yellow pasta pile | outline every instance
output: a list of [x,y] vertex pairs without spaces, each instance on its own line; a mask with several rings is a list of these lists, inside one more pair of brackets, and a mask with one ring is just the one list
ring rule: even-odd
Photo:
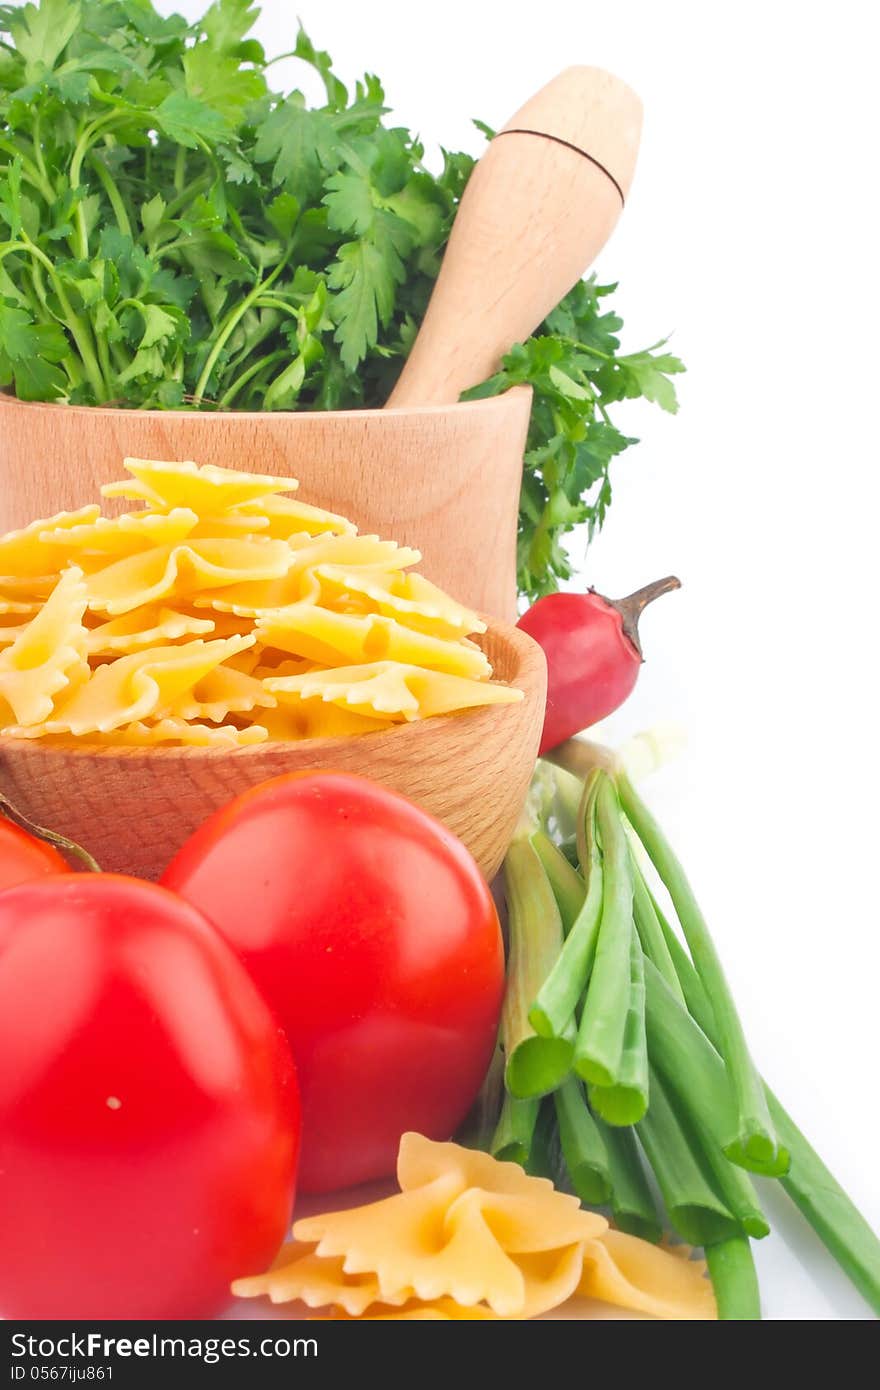
[[181,462],[125,460],[130,478],[102,488],[104,496],[138,502],[137,509],[109,518],[95,505],[54,516],[0,538],[0,733],[25,738],[145,745],[161,743],[236,746],[272,739],[295,739],[375,732],[406,721],[520,699],[522,693],[493,680],[489,661],[472,637],[486,631],[479,618],[410,568],[421,559],[417,551],[358,532],[346,519],[288,497],[297,481]]
[[577,1293],[657,1318],[703,1320],[716,1318],[714,1297],[703,1265],[689,1258],[688,1250],[672,1251],[610,1229],[604,1217],[581,1209],[576,1198],[556,1190],[549,1181],[527,1175],[517,1164],[499,1162],[486,1154],[410,1133],[402,1137],[398,1162],[399,1194],[369,1205],[296,1222],[293,1241],[268,1273],[235,1281],[232,1292],[245,1298],[267,1295],[275,1304],[298,1300],[313,1308],[333,1308],[336,1318],[524,1319],[549,1311]]

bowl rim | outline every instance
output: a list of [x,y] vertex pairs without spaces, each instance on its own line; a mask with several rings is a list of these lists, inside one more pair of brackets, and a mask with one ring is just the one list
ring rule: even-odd
[[503,683],[521,691],[524,699],[507,705],[484,705],[454,713],[405,722],[377,732],[310,739],[271,739],[239,747],[214,747],[179,745],[115,745],[91,743],[85,738],[68,745],[47,745],[40,738],[28,739],[0,733],[0,775],[6,757],[77,759],[99,757],[103,760],[134,764],[144,757],[170,762],[210,762],[229,757],[244,759],[287,749],[320,756],[324,765],[328,765],[334,751],[342,747],[350,748],[354,740],[369,739],[374,749],[380,740],[423,737],[429,731],[440,732],[463,720],[489,722],[503,709],[525,705],[545,688],[546,663],[541,646],[518,626],[483,615],[488,629],[480,638],[497,637],[513,650],[514,675]]
[[22,409],[35,412],[47,410],[78,414],[83,416],[127,420],[137,417],[163,421],[175,428],[181,427],[171,422],[183,421],[238,420],[247,423],[276,419],[289,426],[294,422],[321,420],[332,424],[342,421],[360,422],[376,420],[393,421],[408,417],[466,416],[484,413],[503,413],[515,403],[531,401],[532,386],[519,383],[496,395],[446,404],[333,411],[310,410],[276,411],[141,409],[136,407],[75,405],[60,401],[25,401],[17,397],[7,388],[0,389],[0,409]]

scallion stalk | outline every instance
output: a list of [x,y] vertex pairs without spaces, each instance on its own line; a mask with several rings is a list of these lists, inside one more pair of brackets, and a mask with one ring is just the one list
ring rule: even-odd
[[612,782],[605,774],[599,774],[596,807],[604,868],[602,910],[594,961],[575,1046],[574,1067],[582,1079],[599,1086],[614,1086],[619,1080],[631,987],[631,942],[634,931],[632,913],[632,886],[629,861],[629,851],[620,817],[620,809]]
[[740,1233],[738,1223],[717,1192],[701,1158],[682,1127],[660,1077],[651,1073],[651,1104],[646,1116],[635,1128],[647,1156],[661,1192],[674,1229],[689,1243],[703,1246],[729,1238]]
[[734,1125],[724,1141],[724,1151],[732,1161],[768,1176],[781,1176],[788,1170],[790,1155],[780,1144],[768,1108],[762,1081],[750,1056],[741,1022],[708,928],[683,869],[656,820],[637,794],[625,774],[620,771],[617,780],[620,803],[629,821],[652,861],[674,904],[694,965],[710,998],[717,1023],[720,1049],[728,1070],[736,1103]]
[[554,1094],[555,1109],[563,1156],[572,1187],[581,1201],[590,1205],[604,1205],[610,1200],[612,1192],[611,1174],[607,1150],[601,1133],[587,1105],[582,1085],[574,1076],[568,1078]]
[[642,1119],[648,1109],[649,1097],[649,1073],[645,1013],[645,986],[642,947],[634,931],[631,938],[630,997],[624,1032],[623,1053],[617,1085],[610,1087],[591,1086],[589,1090],[590,1106],[610,1125],[623,1126],[635,1124]]
[[653,899],[634,854],[631,860],[633,880],[633,905],[636,930],[644,953],[651,961],[683,1004],[685,1000],[683,993]]
[[543,866],[552,887],[562,922],[564,935],[568,936],[583,906],[586,896],[586,886],[581,876],[564,855],[542,830],[531,835],[531,842]]
[[513,1097],[523,1099],[551,1093],[570,1071],[573,1054],[575,1028],[573,1024],[560,1036],[540,1037],[529,1022],[529,1010],[539,990],[559,956],[563,943],[562,923],[552,887],[536,852],[526,836],[514,839],[504,860],[509,910],[509,950],[507,988],[502,1012],[500,1036],[505,1055],[505,1085]]
[[[584,798],[582,817],[584,828],[579,834],[582,846],[582,865],[585,878],[585,895],[559,955],[538,993],[529,1013],[530,1023],[541,1037],[560,1036],[573,1018],[594,964],[603,908],[603,865],[596,837],[595,810],[595,794]],[[536,849],[543,862],[540,846],[536,845]]]
[[540,1099],[519,1100],[506,1093],[502,1107],[501,1114],[489,1147],[490,1153],[499,1160],[515,1162],[524,1167],[530,1157],[540,1106]]
[[[880,1315],[880,1240],[853,1202],[765,1082],[768,1105],[778,1134],[791,1156],[790,1170],[780,1181],[785,1191],[834,1258],[873,1309]],[[717,1027],[711,1005],[691,960],[667,923],[660,920],[692,1015],[710,1041],[716,1042]]]
[[662,1229],[655,1202],[647,1178],[635,1132],[632,1128],[606,1126],[599,1116],[594,1116],[596,1126],[603,1139],[608,1159],[611,1184],[610,1206],[615,1223],[622,1231],[656,1243],[660,1240]]
[[716,1301],[719,1320],[761,1320],[760,1294],[754,1261],[749,1240],[741,1234],[707,1247],[705,1253]]

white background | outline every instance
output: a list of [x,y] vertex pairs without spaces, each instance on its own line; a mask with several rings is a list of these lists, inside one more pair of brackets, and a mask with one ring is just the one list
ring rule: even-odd
[[[623,423],[643,441],[618,462],[610,522],[583,562],[587,581],[615,597],[673,569],[686,585],[645,617],[643,635],[648,660],[636,693],[609,731],[618,736],[670,719],[687,726],[688,749],[646,788],[691,874],[721,948],[760,1066],[866,1214],[880,1228],[878,1066],[880,729],[877,680],[878,352],[880,289],[876,204],[878,27],[872,3],[708,3],[559,0],[526,7],[509,0],[449,0],[432,7],[407,0],[265,0],[257,32],[273,54],[293,47],[296,13],[347,81],[368,70],[381,75],[397,119],[420,131],[430,147],[482,149],[470,116],[498,126],[536,89],[570,62],[608,66],[640,91],[647,111],[640,164],[626,212],[597,269],[622,285],[614,301],[625,319],[624,345],[635,350],[673,330],[673,348],[688,364],[676,419],[636,404]],[[869,1312],[783,1203],[767,1201],[777,1232],[757,1248],[765,1311],[770,1318],[862,1318]],[[280,83],[303,81],[292,63],[276,69]],[[198,16],[204,2],[160,5]]]

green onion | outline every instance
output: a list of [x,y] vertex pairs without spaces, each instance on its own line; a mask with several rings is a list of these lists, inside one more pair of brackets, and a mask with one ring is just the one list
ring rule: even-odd
[[551,885],[536,851],[527,838],[517,838],[511,845],[504,862],[509,910],[509,954],[507,987],[502,1013],[500,1035],[506,1058],[505,1081],[508,1091],[515,1097],[522,1099],[550,1093],[565,1078],[571,1067],[575,1032],[573,1022],[563,1036],[546,1038],[539,1037],[529,1021],[529,1008],[558,957],[563,945],[562,923]]
[[633,904],[635,925],[644,953],[651,961],[683,1004],[685,1000],[654,901],[635,857],[631,854],[631,866],[633,878]]
[[719,1320],[761,1320],[760,1295],[754,1261],[749,1241],[743,1236],[735,1236],[706,1248],[706,1258],[715,1296]]
[[628,849],[613,784],[605,774],[599,774],[597,797],[597,821],[604,863],[602,912],[594,962],[575,1047],[574,1067],[582,1079],[600,1086],[613,1086],[619,1081],[631,989],[632,889]]
[[572,1187],[581,1201],[591,1205],[604,1205],[611,1199],[612,1187],[608,1155],[602,1135],[588,1108],[581,1083],[574,1077],[569,1077],[553,1095],[563,1156]]
[[660,1078],[653,1072],[651,1078],[651,1105],[646,1116],[635,1128],[653,1170],[673,1226],[680,1235],[691,1244],[706,1245],[739,1234],[737,1222],[716,1191],[702,1162],[681,1125]]
[[524,1167],[530,1157],[540,1106],[540,1099],[519,1100],[507,1094],[504,1100],[500,1117],[489,1147],[490,1153],[499,1160],[515,1162]]
[[649,1091],[649,1075],[645,1013],[645,990],[642,948],[636,934],[631,935],[630,999],[624,1034],[623,1052],[618,1083],[611,1087],[590,1086],[590,1106],[610,1125],[622,1126],[635,1124],[642,1119],[648,1109]]
[[553,1100],[549,1098],[539,1103],[539,1111],[530,1151],[523,1166],[530,1175],[547,1179],[559,1188],[564,1178],[565,1166],[557,1127]]
[[599,1117],[595,1117],[596,1126],[604,1142],[608,1159],[611,1184],[610,1205],[615,1224],[623,1231],[655,1243],[660,1240],[662,1229],[655,1202],[649,1186],[634,1129],[606,1126]]
[[[776,1131],[791,1154],[791,1167],[780,1184],[837,1262],[874,1310],[880,1314],[880,1240],[769,1087],[764,1087]],[[709,1039],[715,1041],[717,1027],[708,997],[685,950],[666,924],[667,939],[691,1013]]]
[[580,875],[563,854],[544,832],[538,830],[530,837],[532,845],[540,859],[552,887],[566,937],[571,931],[586,898],[586,887]]
[[542,1037],[560,1036],[574,1016],[575,1009],[582,996],[594,964],[603,906],[603,866],[596,837],[595,816],[595,796],[585,797],[583,812],[584,829],[582,836],[584,872],[586,876],[585,895],[562,950],[538,993],[529,1013],[529,1018],[533,1028]]
[[718,1027],[720,1050],[728,1069],[736,1102],[734,1125],[724,1141],[724,1152],[737,1164],[769,1176],[781,1176],[788,1170],[790,1155],[779,1143],[768,1108],[762,1081],[749,1054],[743,1029],[718,956],[705,921],[681,866],[654,817],[638,796],[625,774],[618,775],[618,789],[623,810],[651,859],[673,902],[695,966],[712,1004]]

